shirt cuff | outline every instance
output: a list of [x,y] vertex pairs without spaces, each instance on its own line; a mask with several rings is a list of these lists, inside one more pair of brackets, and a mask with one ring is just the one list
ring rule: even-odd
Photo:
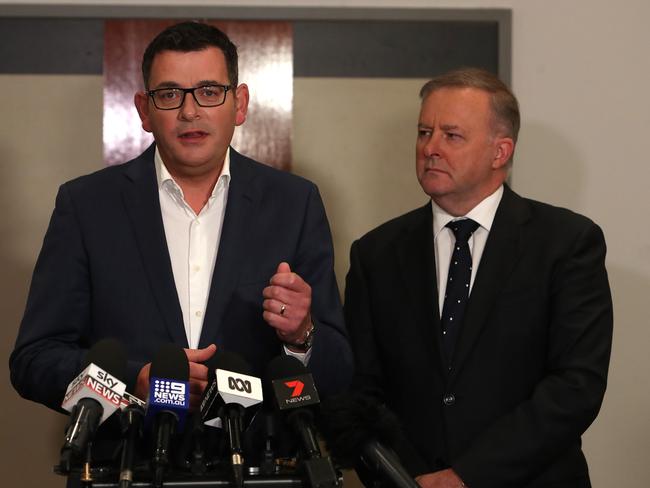
[[286,355],[292,356],[301,361],[304,366],[307,366],[309,362],[311,356],[312,348],[303,353],[291,351],[286,345],[283,345],[283,348]]

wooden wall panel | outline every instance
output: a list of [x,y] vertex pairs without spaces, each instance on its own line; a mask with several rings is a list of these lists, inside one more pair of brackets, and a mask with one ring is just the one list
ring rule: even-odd
[[[293,61],[292,30],[290,22],[262,21],[207,21],[225,32],[239,48],[239,82],[249,84],[251,95],[248,118],[244,125],[236,130],[232,145],[239,151],[262,162],[278,168],[289,170],[291,166],[291,122],[293,91]],[[152,142],[152,136],[142,130],[139,118],[133,104],[133,95],[143,87],[140,65],[143,53],[147,45],[156,34],[178,20],[111,20],[105,22],[104,41],[104,122],[103,127],[104,159],[106,164],[119,164],[137,155]]]

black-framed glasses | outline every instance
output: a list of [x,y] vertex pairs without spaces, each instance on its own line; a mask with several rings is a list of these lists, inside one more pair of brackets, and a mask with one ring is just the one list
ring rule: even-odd
[[222,105],[225,101],[227,92],[232,89],[231,85],[210,84],[193,88],[182,88],[178,87],[162,88],[148,91],[147,93],[151,98],[156,108],[162,110],[171,110],[180,108],[183,104],[187,93],[191,93],[197,104],[202,107],[214,107]]

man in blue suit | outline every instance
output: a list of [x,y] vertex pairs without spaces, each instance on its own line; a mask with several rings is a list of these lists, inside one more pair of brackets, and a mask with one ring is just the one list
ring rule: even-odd
[[352,245],[350,270],[347,278],[345,312],[356,362],[355,377],[362,388],[383,400],[400,417],[405,436],[395,447],[404,463],[423,488],[590,488],[587,464],[581,448],[581,436],[598,414],[605,391],[612,336],[612,304],[605,263],[606,245],[601,229],[591,220],[573,212],[519,196],[505,183],[512,160],[520,123],[518,102],[507,86],[488,71],[467,68],[445,73],[429,81],[422,89],[416,143],[416,174],[428,201],[423,206],[375,228]]
[[219,348],[240,353],[260,376],[269,360],[282,353],[298,356],[312,370],[318,389],[326,395],[344,388],[351,375],[351,359],[334,272],[330,230],[318,189],[311,182],[260,164],[237,153],[230,145],[235,127],[245,122],[249,97],[247,85],[237,83],[237,49],[222,31],[205,24],[189,22],[167,28],[152,41],[145,53],[142,66],[145,90],[134,95],[143,128],[154,135],[155,144],[134,160],[62,184],[34,274],[24,317],[10,361],[12,383],[22,396],[59,410],[67,384],[79,373],[86,351],[99,339],[112,336],[124,342],[128,355],[127,388],[138,396],[147,397],[149,363],[161,344],[173,342],[184,346],[190,363],[191,402],[194,409],[207,381],[207,368],[201,364]]

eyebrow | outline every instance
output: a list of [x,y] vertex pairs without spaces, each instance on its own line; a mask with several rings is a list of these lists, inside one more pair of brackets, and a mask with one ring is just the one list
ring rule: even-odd
[[[163,81],[157,85],[156,89],[165,88],[181,88],[181,85],[179,83],[172,81]],[[223,85],[227,86],[228,85],[215,80],[201,80],[194,86],[197,87],[212,85]]]
[[456,130],[461,130],[461,129],[458,125],[448,124],[444,124],[446,125],[442,125],[441,128],[443,131]]
[[[452,124],[445,124],[441,126],[440,125],[440,130],[444,131],[448,131],[455,130],[462,131],[462,129],[460,126]],[[432,129],[432,126],[428,125],[429,124],[418,123],[418,129]]]

